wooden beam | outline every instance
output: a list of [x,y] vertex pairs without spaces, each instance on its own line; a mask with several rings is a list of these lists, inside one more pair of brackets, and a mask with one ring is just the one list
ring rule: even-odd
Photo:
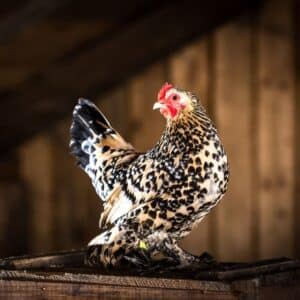
[[40,1],[42,0],[32,0],[25,4],[22,8],[11,13],[0,22],[0,45],[5,43],[8,40],[24,29],[24,26],[32,25],[36,23],[46,17],[60,7],[70,1],[68,0],[52,0],[50,1],[46,0]]
[[292,0],[285,1],[275,0],[267,3],[259,19],[258,32],[258,62],[257,66],[258,84],[257,96],[258,104],[256,108],[258,129],[257,136],[257,160],[258,172],[257,176],[258,220],[259,257],[264,258],[272,256],[293,256],[295,252],[293,240],[295,221],[298,217],[294,215],[294,201],[293,197],[294,187],[294,179],[293,175],[295,163],[294,157],[295,141],[294,136],[295,122],[294,118],[295,104],[295,87],[293,47],[292,16],[293,11]]
[[[11,151],[8,155],[2,155],[0,162],[1,175],[0,176],[0,242],[1,246],[0,249],[0,257],[8,255],[19,255],[23,253],[27,253],[29,244],[28,241],[29,232],[27,226],[29,219],[27,191],[24,183],[21,178],[19,170],[20,164],[17,153],[15,151]],[[14,237],[12,239],[12,231]]]
[[73,106],[77,98],[81,96],[93,98],[119,83],[144,67],[165,56],[197,37],[209,31],[228,20],[258,5],[259,1],[245,1],[233,0],[225,2],[187,0],[189,1],[174,1],[170,4],[166,4],[160,9],[136,20],[132,21],[116,30],[110,34],[80,46],[71,53],[36,76],[30,81],[25,83],[12,93],[2,93],[2,108],[3,116],[1,116],[0,131],[2,139],[0,151],[4,151],[17,144],[29,136],[43,129],[47,128],[66,115],[70,115]]
[[253,231],[253,220],[251,214],[253,200],[252,185],[251,178],[252,180],[251,142],[253,138],[253,134],[251,131],[251,107],[252,103],[251,94],[251,28],[252,24],[246,18],[239,21],[225,26],[215,34],[215,40],[216,51],[215,58],[215,94],[214,98],[215,115],[215,119],[220,136],[224,138],[224,146],[227,152],[229,159],[231,178],[229,188],[224,198],[216,208],[217,218],[216,226],[217,230],[216,235],[216,241],[218,245],[217,259],[235,260],[238,255],[241,260],[246,261],[252,258],[253,246],[251,243],[251,235]]
[[[59,8],[47,18],[34,26],[22,26],[22,30],[21,34],[15,36],[12,34],[13,39],[0,46],[0,90],[14,90],[27,80],[33,79],[49,66],[61,59],[78,47],[81,49],[86,40],[90,43],[106,33],[114,31],[117,28],[121,28],[128,23],[128,20],[132,20],[147,14],[155,10],[162,5],[159,0],[146,0],[142,1],[136,0],[105,2],[102,1],[90,0],[88,5],[82,0],[78,0]],[[3,11],[1,6],[0,15],[0,25],[3,18],[10,13],[19,9],[15,5],[10,10],[5,6]],[[0,37],[1,35],[1,25],[0,27]],[[10,24],[9,28],[14,27]]]
[[[30,198],[30,216],[27,224],[30,235],[25,238],[28,242],[30,251],[36,253],[41,249],[48,249],[45,251],[54,251],[54,240],[55,240],[53,231],[54,225],[54,216],[57,211],[57,206],[55,206],[53,196],[54,185],[53,158],[53,153],[56,149],[48,135],[40,135],[35,139],[26,144],[26,147],[22,147],[19,152],[20,164],[19,168],[22,180],[26,183],[26,189]],[[44,168],[35,168],[35,165],[42,165]],[[35,164],[31,163],[34,156]],[[57,197],[55,193],[55,201]],[[65,236],[66,240],[69,236]]]
[[300,234],[300,221],[299,217],[300,211],[300,178],[299,174],[300,162],[300,121],[299,117],[300,113],[300,58],[300,0],[294,0],[293,6],[294,34],[294,43],[295,65],[295,100],[296,98],[295,105],[294,118],[295,122],[294,127],[295,152],[294,177],[295,182],[294,183],[295,186],[294,191],[294,209],[295,231],[294,235],[295,245],[295,253],[296,257],[300,257],[300,242],[299,238]]

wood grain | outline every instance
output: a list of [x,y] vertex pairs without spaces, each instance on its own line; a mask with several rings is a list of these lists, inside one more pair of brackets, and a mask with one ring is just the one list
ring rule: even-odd
[[[298,217],[300,214],[300,178],[299,174],[300,166],[300,117],[299,119],[300,113],[300,59],[300,55],[295,55],[295,97],[296,101],[294,101],[295,105],[294,116],[295,124],[295,148],[294,153],[295,157],[294,174],[293,172],[295,186],[294,191],[294,210],[295,230],[294,234],[295,246],[295,256],[300,258],[300,239],[298,238],[300,235],[300,218]],[[296,0],[294,2],[293,8],[294,14],[293,12],[294,34],[294,54],[300,53],[300,1]]]
[[28,223],[30,234],[24,239],[28,239],[31,251],[35,252],[41,249],[53,250],[53,213],[55,208],[53,204],[53,193],[54,189],[53,182],[53,171],[54,163],[52,159],[52,146],[51,141],[47,135],[40,135],[39,137],[23,146],[20,150],[20,173],[27,187],[30,197],[30,211],[28,216],[29,224]]
[[[114,31],[116,27],[122,27],[128,20],[144,13],[145,9],[152,10],[158,6],[159,1],[142,1],[132,0],[129,6],[119,0],[113,3],[105,2],[100,3],[94,0],[89,1],[88,7],[84,1],[54,1],[50,3],[43,3],[31,0],[26,6],[22,5],[12,7],[10,14],[5,11],[5,7],[1,9],[0,30],[0,63],[2,67],[0,71],[0,86],[2,90],[10,89],[15,90],[19,89],[25,82],[36,81],[44,70],[53,64],[56,64],[65,60],[66,56],[70,57],[75,53],[79,54],[87,45],[107,34]],[[30,26],[30,23],[38,22],[34,15],[49,14],[52,9],[52,14],[46,18],[40,20],[38,26]],[[1,41],[7,35],[8,41],[1,46]],[[16,34],[17,29],[20,29],[19,34]],[[17,28],[23,23],[22,28]],[[114,9],[118,6],[118,10]]]
[[[250,299],[258,297],[264,299],[284,299],[288,296],[292,299],[296,299],[300,292],[299,279],[299,271],[300,265],[299,261],[281,259],[270,261],[258,262],[250,264],[221,264],[211,271],[200,270],[177,274],[173,272],[168,272],[143,276],[138,276],[130,271],[126,273],[116,270],[114,274],[106,274],[107,270],[75,268],[71,271],[65,268],[55,267],[49,265],[48,269],[28,270],[3,270],[3,265],[1,260],[0,283],[0,299],[16,299],[30,297],[37,297],[45,299],[51,299],[59,296],[68,299],[84,299],[88,297],[92,299],[168,299]],[[30,257],[28,261],[41,261],[45,257]],[[53,261],[55,256],[47,256]],[[70,255],[65,253],[61,258]],[[25,264],[27,259],[22,259]],[[189,273],[190,279],[186,278]],[[17,258],[10,261],[17,261]]]
[[186,90],[190,91],[194,93],[199,97],[201,102],[206,109],[208,106],[208,98],[209,64],[209,60],[208,37],[205,37],[200,40],[191,44],[178,52],[171,56],[169,63],[168,76],[170,80],[174,85]]
[[251,26],[244,18],[238,22],[233,23],[224,27],[215,34],[215,101],[214,105],[215,111],[215,117],[219,133],[223,141],[228,157],[230,169],[230,178],[228,191],[221,202],[216,208],[217,220],[216,232],[217,238],[217,250],[219,259],[234,260],[237,256],[242,260],[247,260],[251,258],[251,239],[253,220],[251,214],[252,197],[254,196],[251,191],[251,123],[251,74],[250,59],[251,55],[250,34]]
[[[0,48],[0,63],[2,67],[0,71],[0,86],[1,90],[16,90],[25,83],[38,77],[41,71],[68,53],[85,41],[100,35],[106,30],[112,26],[98,20],[85,21],[72,21],[55,23],[50,21],[46,22],[42,22],[39,26],[34,26],[21,33],[17,39],[13,39]],[[1,43],[1,33],[0,35],[0,45]]]
[[164,65],[162,62],[161,64],[157,64],[148,69],[144,72],[130,80],[129,85],[129,90],[128,99],[131,110],[132,138],[131,140],[133,145],[140,151],[145,151],[153,147],[158,141],[163,131],[166,122],[159,112],[152,110],[153,105],[157,98],[157,92],[166,80],[166,70]]
[[63,6],[68,1],[59,1],[43,2],[32,0],[26,3],[22,8],[16,10],[5,17],[0,23],[0,45],[6,42],[10,39],[16,34],[23,30],[24,27],[34,25],[32,24],[37,23],[42,20],[54,11],[60,6]]
[[[29,207],[28,206],[27,192],[24,184],[20,176],[19,170],[20,166],[18,156],[18,154],[14,151],[7,155],[0,158],[0,168],[1,172],[0,177],[0,249],[0,256],[2,257],[10,255],[18,255],[26,253],[28,250],[29,241],[25,239],[28,234],[27,228]],[[21,237],[12,239],[12,235],[17,237]]]
[[[258,159],[259,181],[258,191],[259,203],[259,241],[260,257],[284,255],[290,256],[294,254],[293,231],[294,214],[293,209],[293,191],[294,187],[293,176],[294,152],[294,82],[292,44],[292,34],[291,1],[283,1],[275,0],[266,4],[262,13],[259,25],[258,74],[258,89],[259,105],[257,110],[259,126],[258,139]],[[272,7],[272,14],[269,12]]]
[[162,299],[160,300],[169,299],[201,299],[205,300],[224,299],[238,299],[231,291],[223,292],[203,292],[203,290],[199,290],[171,289],[173,288],[164,289],[145,288],[141,287],[137,288],[106,285],[80,284],[72,283],[72,284],[56,282],[55,283],[47,282],[43,283],[39,282],[6,281],[1,284],[0,299],[19,299],[25,297],[36,297],[44,299],[52,299],[61,296],[65,299],[105,299],[109,300],[116,299]]

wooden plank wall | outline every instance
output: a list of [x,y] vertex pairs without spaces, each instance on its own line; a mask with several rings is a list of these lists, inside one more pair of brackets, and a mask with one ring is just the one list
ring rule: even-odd
[[[295,157],[294,172],[294,191],[295,197],[294,208],[295,232],[295,236],[300,236],[300,220],[299,216],[300,210],[300,178],[299,174],[300,164],[300,155],[297,154],[300,153],[300,123],[299,119],[300,113],[300,61],[300,57],[299,55],[295,57],[295,97],[298,101],[295,101],[295,106],[294,115],[295,121],[294,125],[295,133],[295,144],[294,153]],[[300,20],[299,16],[300,6],[300,1],[295,1],[293,7],[294,15],[294,30],[295,48],[294,53],[300,53]],[[300,239],[296,239],[295,242],[296,254],[300,257]]]
[[[285,255],[292,256],[294,251],[293,230],[294,221],[293,214],[293,187],[294,181],[293,177],[294,151],[295,144],[294,135],[294,105],[295,99],[294,76],[293,40],[292,23],[292,2],[278,0],[267,4],[258,24],[258,93],[259,97],[257,122],[259,123],[258,142],[258,160],[259,174],[258,185],[259,207],[259,252],[264,256],[281,255],[283,244],[285,249]],[[274,13],[270,14],[271,8]]]
[[241,20],[226,26],[216,33],[215,38],[215,45],[216,51],[214,60],[215,76],[215,93],[214,97],[215,117],[218,129],[223,140],[224,146],[229,155],[230,159],[231,181],[225,200],[220,206],[217,211],[217,250],[218,256],[226,258],[239,256],[241,259],[246,260],[252,258],[251,239],[253,219],[251,214],[252,210],[253,198],[251,183],[252,170],[251,165],[251,137],[252,137],[251,126],[251,24],[245,20]]
[[[231,178],[228,193],[210,216],[181,243],[193,253],[200,253],[206,250],[223,260],[248,260],[273,256],[300,256],[298,239],[299,229],[299,182],[297,171],[299,164],[299,142],[294,138],[299,132],[296,112],[300,110],[295,98],[299,96],[299,60],[297,70],[297,92],[295,88],[295,29],[297,25],[292,1],[269,0],[260,14],[240,18],[192,44],[163,61],[156,64],[100,99],[95,99],[119,132],[140,150],[144,150],[155,144],[164,126],[164,119],[151,109],[158,89],[167,80],[180,87],[196,92],[218,128],[230,160]],[[70,110],[70,118],[49,132],[44,133],[21,147],[15,159],[10,160],[16,174],[12,189],[18,189],[15,194],[9,192],[2,177],[0,187],[0,227],[1,255],[11,254],[11,241],[3,242],[8,229],[13,237],[20,240],[18,253],[69,249],[83,246],[98,232],[97,225],[101,207],[87,177],[75,166],[73,158],[68,153],[68,133],[71,115]],[[24,225],[23,230],[8,228],[4,209]],[[14,212],[13,205],[19,205],[19,212],[28,210],[28,214]]]

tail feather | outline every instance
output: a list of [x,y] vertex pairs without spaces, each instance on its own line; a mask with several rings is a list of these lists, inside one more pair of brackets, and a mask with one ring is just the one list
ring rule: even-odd
[[109,122],[96,106],[95,104],[88,100],[82,98],[78,100],[78,104],[74,107],[72,124],[70,130],[71,139],[70,143],[71,153],[77,157],[77,161],[79,166],[84,169],[89,162],[89,153],[88,148],[91,140],[98,137],[104,136],[108,129],[112,130],[111,126]]

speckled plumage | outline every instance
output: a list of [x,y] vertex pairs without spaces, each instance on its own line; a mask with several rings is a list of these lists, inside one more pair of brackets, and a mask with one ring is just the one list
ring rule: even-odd
[[90,177],[97,193],[103,201],[104,209],[100,219],[100,226],[103,232],[90,242],[90,262],[94,264],[100,262],[105,265],[116,265],[124,255],[128,255],[132,250],[138,249],[141,241],[150,247],[155,245],[155,250],[174,252],[182,265],[193,262],[194,258],[179,248],[177,242],[189,233],[218,202],[226,191],[228,179],[228,167],[227,158],[215,128],[196,97],[189,93],[173,88],[172,91],[178,93],[179,97],[187,98],[190,106],[174,117],[167,118],[167,124],[162,136],[155,147],[145,153],[139,153],[116,132],[105,118],[90,101],[81,99],[74,110],[70,146],[80,165]]

